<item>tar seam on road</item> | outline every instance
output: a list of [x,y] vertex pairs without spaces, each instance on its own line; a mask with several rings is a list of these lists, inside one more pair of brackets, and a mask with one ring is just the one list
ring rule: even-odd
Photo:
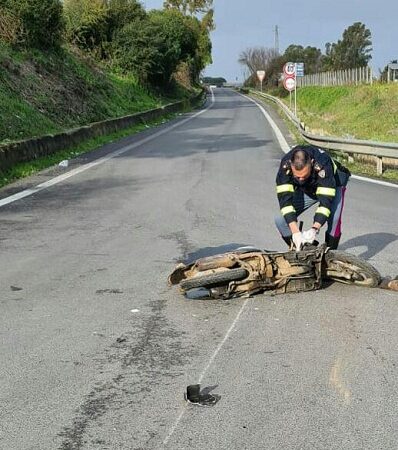
[[[235,327],[238,321],[250,298],[247,298],[240,309],[232,324],[226,333],[223,339],[218,346],[212,355],[203,371],[202,372],[198,380],[197,384],[201,383],[207,371],[210,367],[216,357],[229,337],[231,333]],[[163,442],[163,446],[166,445],[174,433],[182,418],[187,410],[187,406],[185,405]]]
[[0,200],[0,207],[7,205],[16,201],[34,194],[68,179],[91,168],[102,164],[115,157],[123,154],[148,142],[180,126],[197,117],[210,109],[215,104],[215,98],[213,90],[211,91],[211,104],[206,108],[191,116],[179,122],[133,144],[111,153],[110,154],[95,161],[74,169],[67,173],[56,177],[46,182],[40,184],[33,188],[25,190]]
[[[262,105],[257,102],[253,99],[245,95],[239,94],[243,97],[249,100],[257,105],[271,126],[275,133],[281,148],[284,153],[289,153],[287,152],[291,150],[286,140],[278,126],[268,113],[265,110]],[[391,183],[383,181],[355,175],[352,175],[351,178],[371,183],[394,188],[398,189],[398,185]]]

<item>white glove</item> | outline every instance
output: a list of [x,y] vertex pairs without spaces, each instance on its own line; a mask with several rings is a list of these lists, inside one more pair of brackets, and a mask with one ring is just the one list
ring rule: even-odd
[[292,234],[292,240],[294,244],[296,251],[300,251],[301,247],[303,243],[303,239],[302,234],[301,232],[297,232]]
[[315,239],[318,231],[313,228],[310,229],[302,233],[303,244],[304,243],[312,244],[313,243]]

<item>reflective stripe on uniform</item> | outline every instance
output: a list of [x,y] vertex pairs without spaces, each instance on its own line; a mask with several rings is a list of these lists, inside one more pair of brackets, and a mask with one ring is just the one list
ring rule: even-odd
[[331,158],[331,160],[333,165],[333,169],[334,175],[337,171],[337,166],[334,160]]
[[278,185],[277,188],[277,192],[278,194],[288,192],[294,192],[294,188],[293,184],[284,184],[282,185]]
[[329,209],[325,207],[318,207],[318,209],[317,209],[315,214],[321,214],[327,217],[329,217],[331,213],[330,209]]
[[292,206],[288,206],[281,209],[281,211],[282,215],[284,216],[290,213],[295,213],[296,211],[294,207]]
[[336,194],[336,189],[332,188],[320,187],[318,187],[316,193],[316,195],[322,195],[334,197]]

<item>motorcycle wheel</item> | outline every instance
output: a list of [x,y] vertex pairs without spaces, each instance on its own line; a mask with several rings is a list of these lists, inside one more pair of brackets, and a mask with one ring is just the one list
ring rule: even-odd
[[179,283],[182,289],[187,290],[194,288],[214,286],[233,281],[241,280],[247,277],[248,273],[245,269],[241,268],[236,268],[234,269],[229,269],[222,272],[219,272],[202,276],[197,276],[193,278],[183,280]]
[[340,251],[329,251],[325,254],[326,268],[326,274],[327,278],[338,282],[365,287],[377,287],[381,281],[381,275],[371,264],[354,255]]

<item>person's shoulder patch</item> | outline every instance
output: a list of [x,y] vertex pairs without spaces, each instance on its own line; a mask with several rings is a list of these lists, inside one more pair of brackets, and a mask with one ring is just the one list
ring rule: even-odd
[[326,174],[325,170],[323,169],[318,172],[318,176],[321,178],[325,178]]

